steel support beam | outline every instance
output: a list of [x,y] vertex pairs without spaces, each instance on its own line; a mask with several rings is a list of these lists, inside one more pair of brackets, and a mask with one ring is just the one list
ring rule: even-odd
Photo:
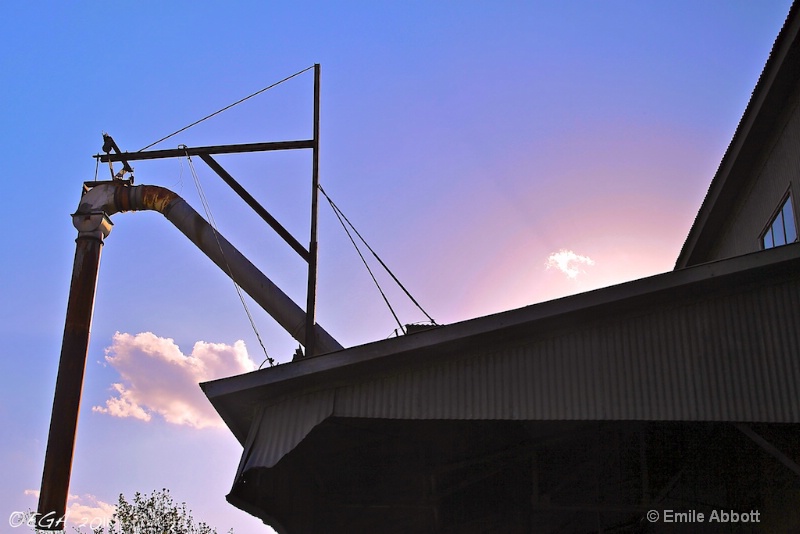
[[307,305],[306,310],[306,334],[307,338],[305,346],[307,357],[315,355],[316,351],[315,337],[310,333],[314,333],[317,283],[317,265],[318,259],[317,226],[319,179],[320,95],[320,64],[314,64],[314,100],[313,133],[313,154],[311,204],[311,214],[310,237],[308,265]]
[[298,140],[296,141],[288,141],[253,143],[197,147],[186,147],[173,149],[133,152],[112,153],[93,156],[104,163],[111,162],[147,160],[192,156],[198,156],[202,154],[225,154],[257,152],[314,148],[315,140]]
[[264,207],[251,195],[215,160],[208,154],[200,154],[200,158],[232,188],[260,217],[282,237],[287,244],[301,256],[304,260],[309,261],[309,253]]

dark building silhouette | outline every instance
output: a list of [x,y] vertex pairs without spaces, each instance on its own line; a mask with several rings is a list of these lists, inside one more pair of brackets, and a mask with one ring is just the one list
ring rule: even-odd
[[228,501],[284,533],[339,532],[537,533],[542,532],[800,532],[800,247],[797,236],[800,187],[800,18],[796,4],[789,14],[672,272],[494,315],[422,331],[204,384],[204,391],[244,449]]

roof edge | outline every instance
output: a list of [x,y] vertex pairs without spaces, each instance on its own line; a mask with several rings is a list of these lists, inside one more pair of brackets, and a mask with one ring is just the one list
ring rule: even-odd
[[[791,51],[800,47],[798,36],[800,32],[800,6],[796,0],[792,5],[781,30],[776,38],[769,56],[729,145],[714,176],[676,261],[675,268],[679,269],[705,261],[699,254],[710,239],[709,235],[714,233],[714,214],[727,210],[728,206],[723,204],[733,201],[736,197],[727,191],[736,185],[731,176],[746,174],[752,164],[750,158],[739,158],[748,149],[755,151],[764,138],[755,132],[762,122],[772,122],[775,117],[766,117],[764,110],[770,108],[764,104],[774,105],[773,99],[781,102],[784,98],[776,88],[782,83],[793,86],[797,82],[800,69],[786,63]],[[741,162],[747,159],[747,164]]]
[[241,441],[246,437],[252,404],[259,402],[276,402],[288,395],[304,394],[320,388],[336,387],[359,369],[369,372],[391,372],[421,358],[430,359],[431,352],[473,343],[489,334],[508,331],[536,323],[546,325],[549,320],[561,320],[594,310],[599,307],[653,305],[657,295],[693,294],[696,284],[716,283],[721,286],[736,286],[742,279],[761,278],[765,269],[796,268],[800,255],[800,242],[746,255],[707,263],[683,269],[500,313],[468,320],[405,336],[373,342],[334,353],[304,359],[249,373],[202,383],[201,388],[232,431]]

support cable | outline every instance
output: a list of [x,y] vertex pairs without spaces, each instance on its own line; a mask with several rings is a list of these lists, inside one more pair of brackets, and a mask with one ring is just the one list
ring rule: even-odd
[[[378,285],[372,272],[361,254],[359,249],[345,225],[345,221],[350,227],[375,258],[407,296],[428,319],[433,325],[437,325],[436,321],[427,313],[388,267],[366,241],[337,205],[332,200],[320,185],[319,189],[328,201],[331,207],[353,243],[374,281]],[[404,328],[392,310],[392,314],[395,315],[395,319],[400,325],[401,331],[405,332]],[[387,304],[391,308],[385,295],[379,286],[378,286]]]
[[[376,278],[347,227],[342,219],[343,215],[334,205],[329,197],[325,195],[332,207],[334,212],[358,254],[373,280],[380,293],[398,325],[401,331],[405,333],[405,330],[402,324],[390,303],[388,299]],[[322,191],[321,186],[319,191]]]
[[[228,273],[232,281],[254,333],[264,353],[265,357],[264,361],[259,365],[258,369],[261,369],[265,363],[269,362],[270,367],[275,366],[275,360],[268,355],[267,351],[245,299],[242,291],[239,285],[233,278],[232,271],[228,263],[219,240],[217,226],[211,212],[209,204],[200,183],[199,178],[187,150],[186,154],[188,162],[200,200],[206,215],[207,220],[214,230],[214,236],[225,264]],[[186,148],[184,144],[182,148]]]
[[166,136],[142,148],[137,152],[141,152],[158,144],[198,124],[223,112],[241,103],[281,84],[315,67],[313,65],[304,69],[281,80],[259,90],[202,118]]

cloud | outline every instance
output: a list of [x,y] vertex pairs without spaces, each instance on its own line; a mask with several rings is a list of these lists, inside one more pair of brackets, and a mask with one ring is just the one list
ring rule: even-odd
[[[86,494],[82,496],[69,494],[65,519],[66,523],[77,527],[81,533],[83,528],[96,528],[108,525],[109,521],[112,517],[116,510],[116,505],[107,503],[90,494]],[[23,494],[27,496],[32,496],[37,499],[40,494],[39,490],[26,489]],[[45,521],[50,518],[44,518]]]
[[580,274],[586,272],[579,266],[586,265],[591,266],[595,264],[594,260],[586,256],[581,256],[570,250],[562,249],[557,252],[550,254],[546,262],[547,269],[554,268],[558,269],[567,275],[569,278],[574,279]]
[[243,373],[255,370],[256,366],[249,356],[243,341],[237,341],[233,346],[200,341],[195,344],[190,355],[184,355],[172,339],[159,337],[149,332],[133,335],[117,332],[113,337],[111,346],[106,349],[105,360],[120,373],[121,382],[112,384],[115,395],[105,401],[105,406],[93,406],[92,411],[119,417],[130,417],[149,422],[155,414],[170,423],[200,428],[225,426],[198,386],[200,382]]
[[107,525],[116,511],[116,505],[104,502],[91,495],[86,494],[81,497],[71,496],[67,511],[67,522],[72,523],[79,527],[96,528]]

